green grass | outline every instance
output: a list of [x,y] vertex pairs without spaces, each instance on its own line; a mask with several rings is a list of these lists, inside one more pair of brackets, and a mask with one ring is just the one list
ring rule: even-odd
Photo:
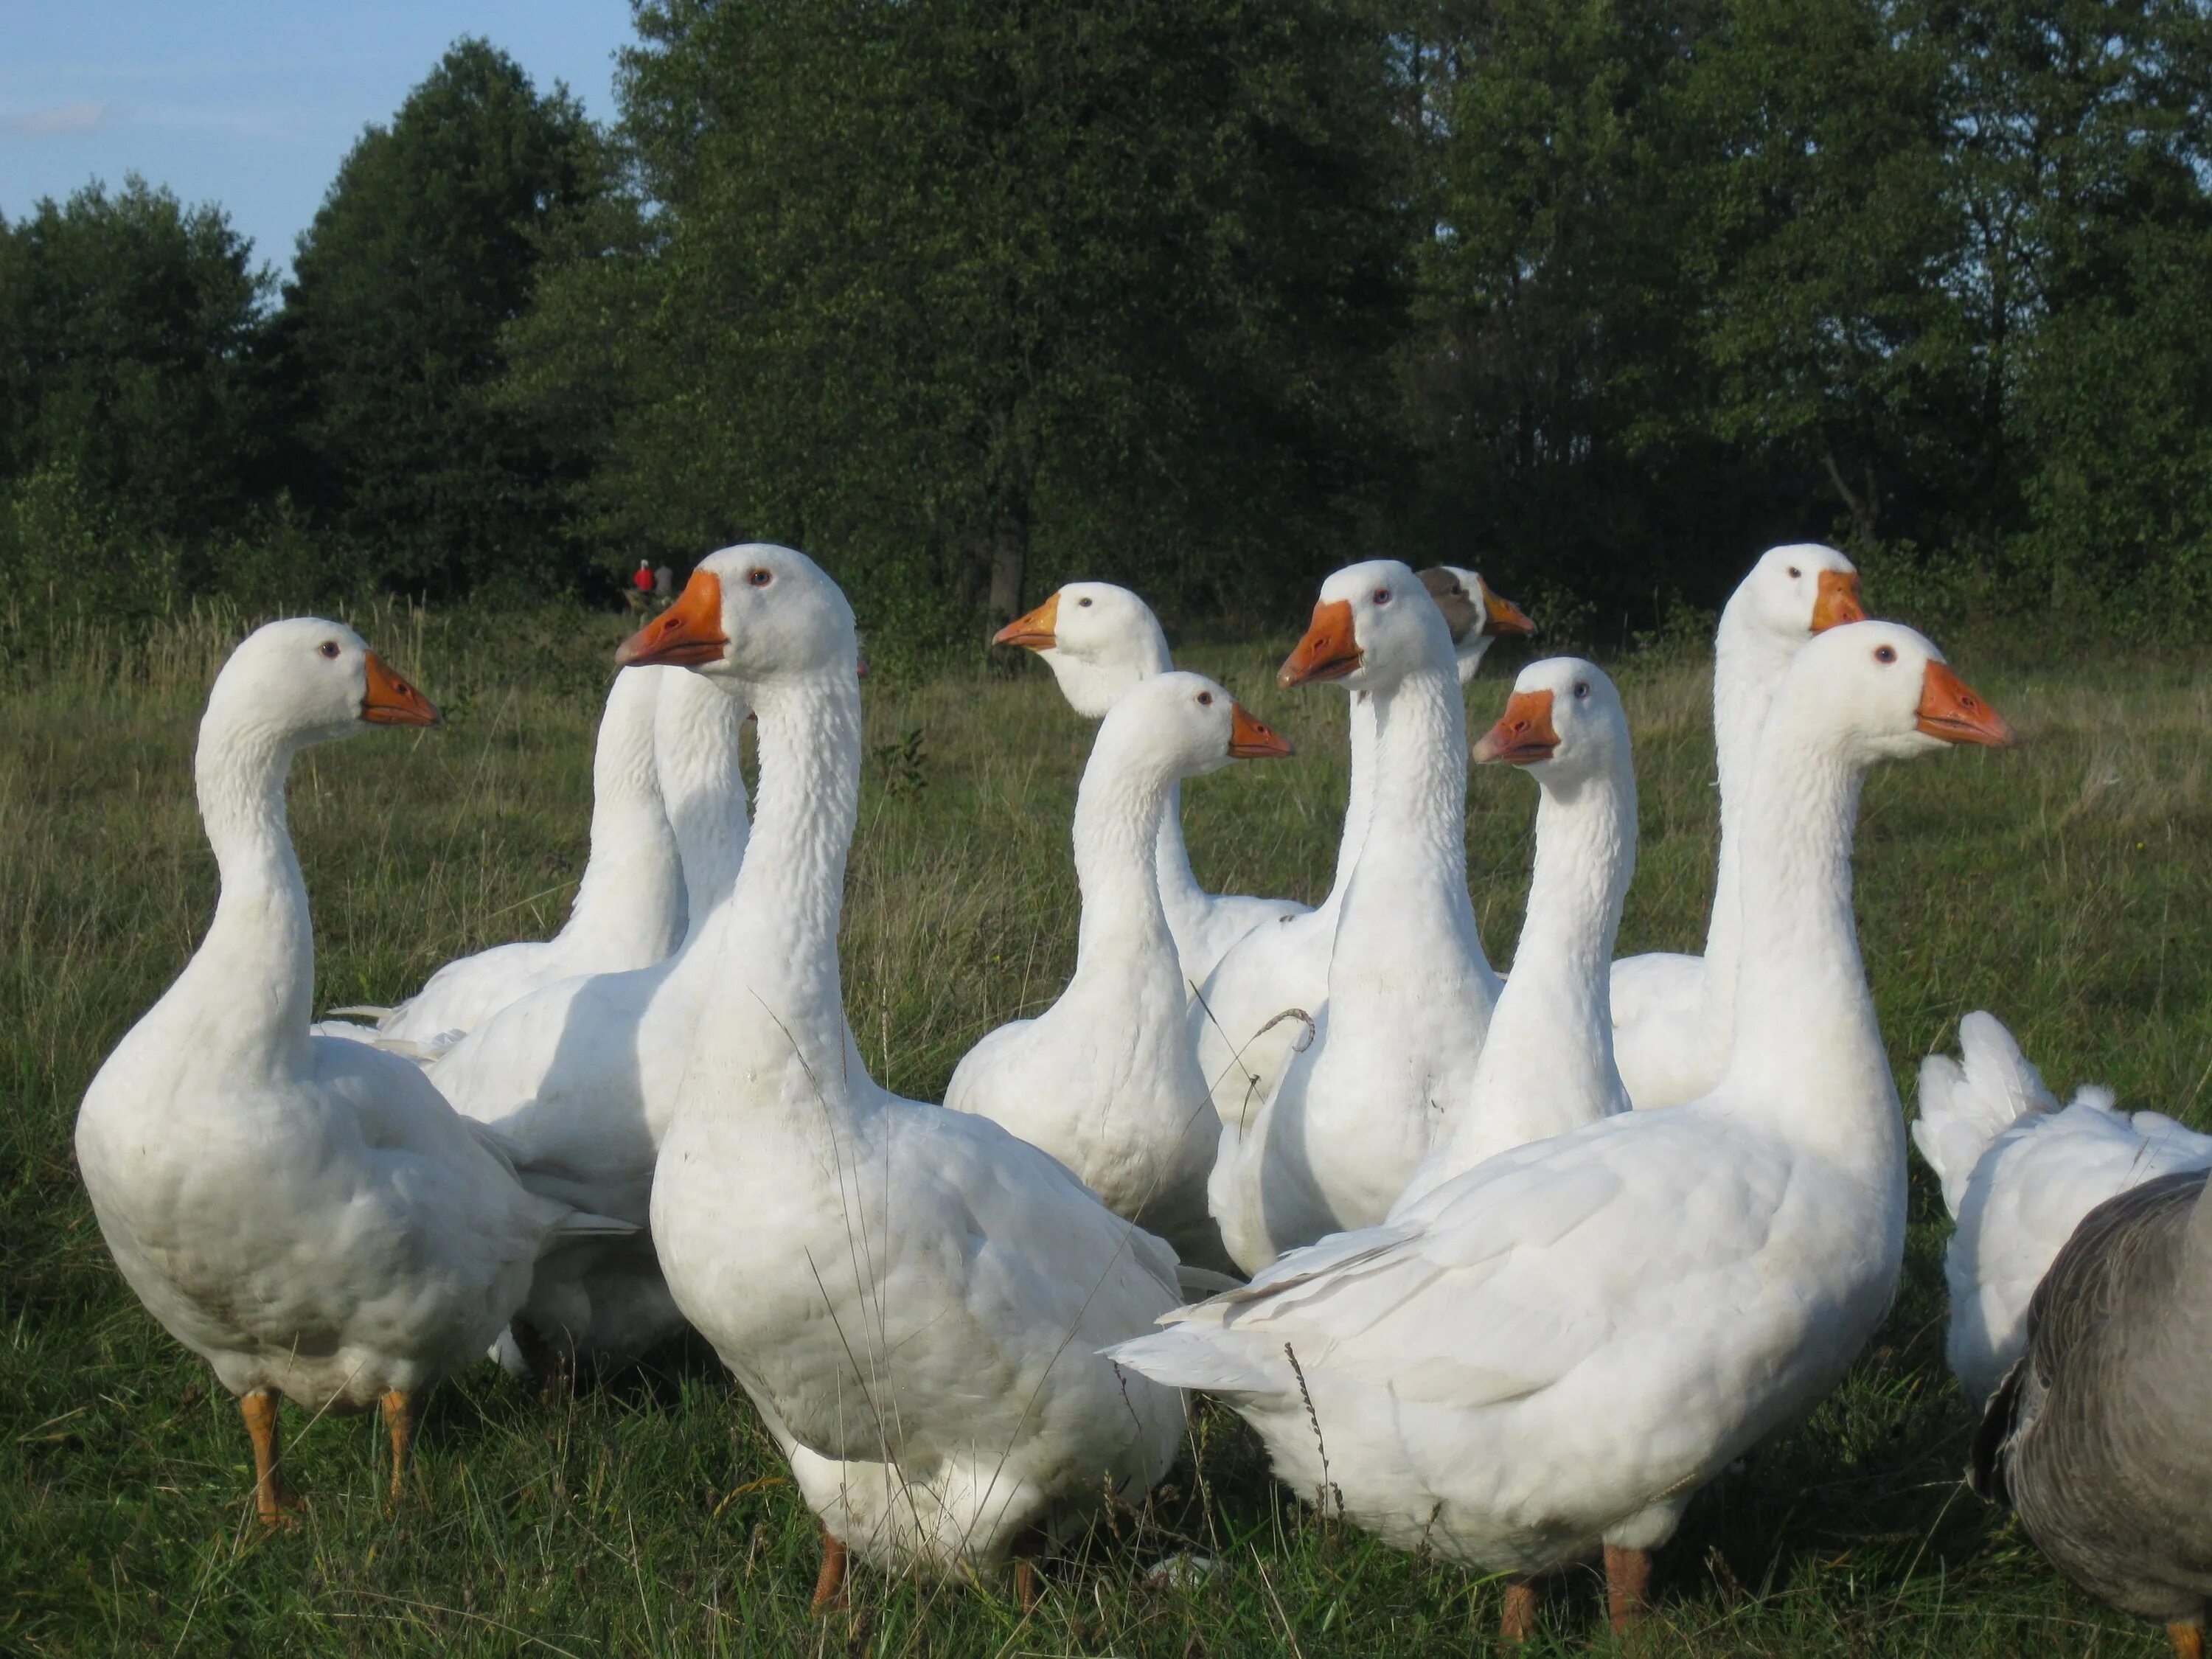
[[[76,1101],[100,1059],[185,960],[211,908],[214,876],[190,797],[189,752],[204,684],[240,626],[222,616],[191,618],[133,642],[84,628],[47,640],[0,695],[0,1651],[33,1653],[842,1654],[1458,1655],[1486,1650],[1498,1585],[1323,1526],[1271,1481],[1234,1418],[1202,1408],[1188,1457],[1146,1512],[1115,1516],[1024,1621],[1000,1589],[859,1578],[851,1613],[811,1622],[814,1529],[757,1425],[703,1346],[675,1344],[641,1372],[549,1401],[483,1367],[434,1397],[408,1501],[388,1515],[373,1419],[288,1420],[289,1469],[312,1508],[307,1524],[272,1536],[252,1522],[247,1443],[230,1400],[142,1312],[112,1269],[75,1176],[69,1140]],[[1869,968],[1909,1108],[1911,1068],[1973,1006],[1996,1009],[2062,1089],[2089,1078],[2203,1125],[2212,1060],[2212,967],[2201,946],[2212,862],[2204,759],[2212,692],[2191,665],[2087,655],[2030,667],[2028,649],[1997,643],[1954,660],[2022,730],[2018,751],[1948,753],[1881,772],[1867,792],[1859,843],[1859,910]],[[2154,1654],[2162,1643],[2070,1590],[2014,1532],[1957,1485],[1972,1417],[1942,1366],[1941,1205],[1916,1164],[1910,1251],[1897,1310],[1866,1357],[1814,1419],[1705,1493],[1662,1559],[1650,1653],[1896,1655]],[[556,927],[581,864],[596,701],[619,619],[545,615],[365,617],[372,639],[453,711],[446,732],[370,735],[302,758],[292,813],[319,924],[319,1005],[398,998],[452,955]],[[1071,965],[1077,915],[1066,830],[1089,732],[1030,665],[1017,676],[871,686],[868,765],[843,943],[852,1024],[880,1078],[933,1099],[968,1043],[996,1023],[1048,1003]],[[1340,697],[1273,689],[1267,652],[1193,653],[1302,748],[1295,761],[1237,768],[1188,790],[1189,836],[1201,876],[1218,890],[1320,895],[1330,871],[1344,781]],[[1688,946],[1700,937],[1713,851],[1705,681],[1697,664],[1647,656],[1617,667],[1638,733],[1645,839],[1622,948]],[[1525,777],[1479,769],[1468,814],[1477,905],[1493,956],[1510,958],[1528,864],[1534,790]],[[1570,1574],[1548,1599],[1538,1653],[1607,1646],[1592,1578]],[[1152,1566],[1181,1548],[1223,1563],[1203,1583],[1152,1583]],[[1513,665],[1496,664],[1469,693],[1480,718],[1500,707]]]

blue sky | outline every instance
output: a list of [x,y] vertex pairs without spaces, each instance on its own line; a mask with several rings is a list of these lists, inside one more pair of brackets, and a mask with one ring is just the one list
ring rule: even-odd
[[118,185],[128,171],[171,187],[187,202],[218,201],[254,244],[256,258],[288,271],[295,235],[308,224],[342,158],[369,122],[385,121],[457,36],[478,33],[514,57],[542,89],[563,80],[598,120],[612,117],[612,52],[631,38],[627,0],[450,0],[449,3],[395,3],[389,0],[266,0],[253,5],[230,0],[0,0],[0,213],[17,219],[45,195],[63,198],[95,177]]

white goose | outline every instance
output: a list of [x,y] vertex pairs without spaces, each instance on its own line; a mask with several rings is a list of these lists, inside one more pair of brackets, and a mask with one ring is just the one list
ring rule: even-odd
[[[1238,1120],[1272,1095],[1291,1054],[1310,1036],[1309,1021],[1318,1018],[1328,997],[1329,964],[1342,904],[1366,837],[1375,779],[1373,703],[1364,692],[1349,693],[1350,788],[1332,885],[1326,900],[1313,910],[1248,934],[1237,942],[1203,982],[1190,1012],[1192,1039],[1218,1117],[1224,1122]],[[1495,592],[1474,571],[1439,566],[1418,574],[1450,628],[1460,682],[1467,684],[1498,636],[1532,634],[1534,625],[1518,607]]]
[[1960,1022],[1960,1060],[1931,1054],[1922,1062],[1915,1143],[1940,1180],[1947,1208],[1958,1224],[1945,1255],[1951,1309],[1946,1356],[1968,1400],[1978,1406],[1992,1395],[2023,1352],[2030,1300],[2059,1252],[2087,1212],[2123,1192],[2166,1175],[2212,1167],[2212,1136],[2194,1133],[2160,1112],[2118,1112],[2109,1089],[2085,1085],[2063,1109],[2004,1026],[1986,1012],[1975,1012]]
[[1631,1109],[1612,1056],[1607,970],[1636,856],[1637,798],[1628,728],[1617,691],[1603,671],[1583,659],[1560,658],[1534,663],[1522,672],[1504,714],[1473,749],[1473,759],[1525,766],[1540,786],[1535,859],[1521,935],[1511,970],[1492,1018],[1468,1097],[1448,1111],[1431,1146],[1391,1207],[1393,1214],[1495,1154]]
[[542,986],[580,975],[643,966],[667,956],[682,937],[687,911],[684,873],[657,779],[653,733],[660,689],[673,670],[618,672],[607,696],[594,749],[592,808],[587,861],[566,923],[552,939],[504,944],[444,964],[412,996],[392,1009],[345,1008],[338,1014],[374,1016],[374,1030],[347,1031],[332,1022],[321,1029],[328,1035],[358,1035],[404,1052],[433,1057],[497,1011]]
[[785,548],[757,545],[722,550],[701,564],[671,627],[647,630],[624,648],[632,660],[680,660],[737,684],[757,711],[761,774],[752,843],[726,913],[738,942],[729,977],[682,1043],[689,1067],[653,1185],[652,1226],[670,1291],[755,1401],[826,1534],[817,1605],[839,1595],[848,1549],[885,1566],[961,1572],[1066,1534],[1115,1494],[1133,1498],[1156,1481],[1172,1460],[1183,1422],[1181,1395],[1125,1375],[1095,1350],[1140,1330],[1178,1300],[1172,1250],[1108,1211],[1059,1164],[988,1120],[896,1098],[869,1080],[845,1028],[836,944],[847,857],[857,807],[861,727],[853,620],[842,593],[807,557]]
[[1794,653],[1824,629],[1864,618],[1855,568],[1843,553],[1816,544],[1771,548],[1757,562],[1724,607],[1716,635],[1713,704],[1720,817],[1718,866],[1705,955],[1651,953],[1623,959],[1613,967],[1612,994],[1617,1063],[1631,1098],[1639,1109],[1666,1106],[1699,1097],[1717,1084],[1727,1061],[1742,921],[1738,889],[1743,814],[1751,798],[1751,772],[1771,699]]
[[[1060,587],[1040,606],[998,631],[992,642],[1031,649],[1048,665],[1071,708],[1086,719],[1102,719],[1132,685],[1173,668],[1164,632],[1150,606],[1128,589],[1102,582],[1076,582]],[[1208,894],[1197,884],[1182,831],[1180,785],[1171,791],[1157,842],[1158,882],[1185,987],[1200,984],[1229,948],[1255,928],[1306,912],[1295,901]]]
[[1468,742],[1454,648],[1443,616],[1412,570],[1395,561],[1373,561],[1339,571],[1324,582],[1310,628],[1280,672],[1284,684],[1337,679],[1371,699],[1376,725],[1370,824],[1342,904],[1328,968],[1328,998],[1313,1042],[1292,1054],[1273,1095],[1224,1121],[1208,1198],[1231,1257],[1249,1274],[1285,1249],[1334,1231],[1380,1220],[1427,1148],[1443,1110],[1467,1097],[1499,982],[1484,955],[1468,890],[1464,824]]
[[1176,784],[1240,760],[1287,756],[1291,747],[1207,678],[1168,671],[1127,689],[1102,721],[1079,793],[1073,834],[1082,908],[1076,968],[1066,989],[1044,1014],[995,1029],[963,1058],[946,1090],[946,1107],[986,1116],[1061,1160],[1115,1212],[1166,1238],[1183,1258],[1213,1268],[1227,1265],[1205,1200],[1219,1131],[1185,1033],[1186,991],[1160,896],[1154,852]]
[[[1147,1376],[1218,1392],[1260,1431],[1285,1482],[1302,1492],[1333,1489],[1349,1516],[1394,1542],[1520,1574],[1536,1574],[1604,1551],[1617,1626],[1639,1613],[1651,1549],[1670,1536],[1692,1494],[1747,1447],[1804,1413],[1838,1382],[1890,1304],[1903,1254],[1905,1190],[1902,1125],[1852,927],[1850,853],[1860,785],[1871,763],[1952,742],[2004,743],[2010,732],[1910,629],[1868,622],[1831,630],[1802,649],[1776,693],[1755,771],[1741,864],[1747,923],[1738,988],[1738,1036],[1723,1084],[1705,1099],[1662,1112],[1628,1112],[1492,1158],[1405,1206],[1385,1224],[1339,1236],[1285,1257],[1245,1289],[1170,1316],[1167,1329],[1109,1352]],[[1507,1598],[1506,1634],[1528,1634],[1534,1601],[1524,1585]]]
[[306,892],[286,823],[285,781],[297,750],[377,725],[431,726],[438,714],[341,623],[303,617],[266,625],[241,643],[216,678],[200,729],[196,771],[201,812],[221,876],[214,921],[182,975],[108,1056],[87,1092],[76,1124],[76,1156],[104,1237],[126,1280],[165,1329],[208,1360],[240,1405],[254,1447],[259,1517],[274,1524],[293,1504],[279,1468],[277,1406],[283,1396],[318,1414],[381,1404],[392,1434],[397,1499],[422,1395],[437,1379],[479,1358],[525,1296],[537,1256],[556,1239],[615,1226],[523,1189],[493,1144],[453,1113],[412,1063],[362,1043],[308,1034],[313,945]]
[[605,1364],[632,1358],[682,1327],[643,1230],[657,1146],[672,1114],[690,1030],[734,969],[730,935],[720,921],[747,848],[746,803],[739,745],[749,709],[734,688],[669,666],[654,719],[655,763],[690,893],[685,935],[673,953],[644,968],[570,978],[534,991],[502,1009],[434,1060],[428,1075],[460,1113],[495,1128],[528,1181],[640,1227],[637,1237],[587,1243],[548,1257],[517,1323],[518,1345],[501,1346],[501,1361],[514,1369],[574,1353]]

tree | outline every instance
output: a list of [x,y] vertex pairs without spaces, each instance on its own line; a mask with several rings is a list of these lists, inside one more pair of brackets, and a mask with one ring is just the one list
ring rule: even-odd
[[649,362],[629,356],[630,396],[600,494],[672,504],[668,523],[696,546],[753,532],[838,546],[842,568],[885,576],[859,584],[864,609],[1021,608],[1039,566],[1112,570],[1218,597],[1243,575],[1297,583],[1329,563],[1389,463],[1386,354],[1401,328],[1402,234],[1379,32],[1336,5],[1021,3],[1017,0],[799,0],[785,4],[647,0],[621,76],[625,131],[652,215],[617,275],[563,270],[547,304],[570,317],[605,301],[645,323]]
[[1723,441],[1805,470],[1832,490],[1856,544],[1870,545],[1894,526],[1889,511],[1904,495],[1909,514],[1970,484],[1997,433],[1979,409],[1975,325],[1952,281],[1965,228],[1949,185],[1940,57],[1901,8],[1882,0],[1738,0],[1700,59],[1694,83],[1705,220],[1692,238],[1703,294],[1701,349],[1717,375],[1708,420]]
[[1936,6],[1931,24],[1947,64],[1954,186],[1968,229],[1952,279],[1983,338],[1984,419],[2002,431],[2001,463],[1987,469],[1973,542],[2050,602],[2104,610],[2134,624],[2164,622],[2212,599],[2212,502],[2203,434],[2212,421],[2212,375],[2202,331],[2212,225],[2212,15],[2188,0],[2011,0],[1980,7]]
[[251,499],[264,420],[252,359],[271,280],[251,264],[252,247],[215,205],[184,208],[174,195],[132,176],[112,195],[95,182],[59,205],[48,198],[12,227],[0,219],[0,482],[51,474],[49,486],[136,533],[192,538],[234,523]]
[[1481,0],[1425,6],[1407,26],[1406,74],[1420,125],[1425,234],[1415,246],[1420,329],[1406,365],[1410,416],[1426,450],[1425,489],[1405,521],[1418,557],[1477,564],[1504,583],[1567,591],[1616,615],[1671,589],[1707,594],[1722,571],[1741,570],[1739,546],[1765,479],[1710,440],[1697,419],[1711,396],[1695,345],[1698,295],[1689,229],[1700,205],[1683,88],[1713,26],[1705,7],[1686,3],[1621,5],[1608,0]]
[[301,494],[321,521],[347,534],[387,585],[452,592],[498,574],[566,580],[545,563],[560,477],[537,432],[487,395],[504,366],[501,333],[526,307],[540,260],[540,235],[562,215],[576,210],[601,182],[594,133],[565,88],[539,96],[519,65],[480,40],[462,40],[410,94],[388,128],[371,126],[348,156],[300,247],[280,325],[282,362],[295,401]]

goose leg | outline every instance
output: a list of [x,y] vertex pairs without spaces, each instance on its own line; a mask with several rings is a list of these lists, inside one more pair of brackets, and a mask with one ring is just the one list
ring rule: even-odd
[[1617,1635],[1625,1635],[1641,1621],[1647,1609],[1650,1559],[1647,1551],[1607,1546],[1604,1552],[1611,1627]]
[[1010,1553],[1013,1559],[1014,1587],[1018,1604],[1024,1615],[1034,1612],[1042,1599],[1042,1586],[1036,1563],[1047,1547],[1047,1539],[1041,1530],[1030,1529],[1016,1538]]
[[2203,1626],[2197,1623],[2178,1622],[2168,1626],[2167,1632],[2177,1659],[2203,1659],[2205,1652]]
[[265,1526],[285,1524],[299,1503],[286,1483],[281,1468],[278,1425],[280,1395],[274,1389],[259,1389],[240,1396],[240,1407],[252,1443],[256,1469],[256,1505],[259,1521]]
[[1508,1645],[1517,1646],[1528,1641],[1534,1633],[1537,1612],[1537,1595],[1534,1581],[1525,1577],[1514,1579],[1507,1587],[1499,1626],[1500,1640]]
[[403,1496],[404,1479],[411,1458],[411,1449],[419,1418],[419,1395],[416,1391],[392,1390],[383,1395],[381,1403],[383,1419],[391,1436],[392,1468],[389,1495],[391,1503],[397,1504]]
[[845,1603],[848,1553],[845,1543],[830,1533],[825,1525],[821,1525],[822,1556],[810,1612],[817,1615],[842,1607]]

